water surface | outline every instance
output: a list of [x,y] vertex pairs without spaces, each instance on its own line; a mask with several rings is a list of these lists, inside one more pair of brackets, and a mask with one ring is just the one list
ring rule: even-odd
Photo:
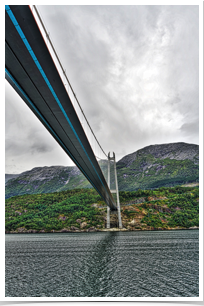
[[199,230],[177,230],[175,231],[98,232],[88,233],[68,233],[46,234],[6,234],[6,251],[5,270],[6,281],[5,296],[10,297],[123,297],[192,297],[199,296]]

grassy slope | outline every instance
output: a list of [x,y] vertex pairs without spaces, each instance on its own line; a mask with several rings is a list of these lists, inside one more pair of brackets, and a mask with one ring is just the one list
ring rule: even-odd
[[[106,211],[105,204],[93,189],[76,189],[72,190],[45,194],[39,194],[16,196],[6,200],[6,231],[11,232],[42,231],[46,232],[72,230],[82,230],[86,231],[92,227],[103,229],[106,225]],[[174,188],[161,188],[153,190],[140,190],[132,192],[120,192],[120,198],[122,210],[122,218],[123,226],[129,230],[144,229],[166,229],[179,227],[186,228],[194,226],[198,226],[198,211],[199,207],[198,200],[198,187],[176,187]],[[113,227],[115,224],[115,220],[116,214],[111,217]],[[131,205],[125,205],[131,202]]]

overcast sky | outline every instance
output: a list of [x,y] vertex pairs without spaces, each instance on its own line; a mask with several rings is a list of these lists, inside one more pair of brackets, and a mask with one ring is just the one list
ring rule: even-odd
[[[117,160],[128,154],[149,145],[176,142],[183,142],[199,144],[199,61],[199,6],[183,6],[37,6],[73,88],[94,132],[106,153],[115,151]],[[71,161],[58,144],[5,80],[6,114],[6,173],[20,173],[38,166],[65,165],[72,165]]]

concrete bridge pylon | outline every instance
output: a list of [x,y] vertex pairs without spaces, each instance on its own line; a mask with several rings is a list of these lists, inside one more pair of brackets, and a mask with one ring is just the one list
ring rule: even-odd
[[[108,186],[112,194],[115,193],[117,198],[117,202],[118,220],[119,227],[121,230],[122,226],[121,211],[120,206],[119,193],[118,184],[117,175],[116,162],[115,158],[115,154],[113,151],[113,157],[110,157],[110,151],[108,154]],[[114,167],[115,185],[115,189],[113,190],[110,189],[110,162],[113,161]],[[107,206],[107,229],[111,228],[110,227],[110,208],[111,207]]]

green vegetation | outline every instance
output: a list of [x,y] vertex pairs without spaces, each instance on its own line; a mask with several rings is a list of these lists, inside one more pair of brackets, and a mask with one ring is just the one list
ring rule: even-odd
[[33,230],[49,232],[53,230],[60,230],[64,228],[70,228],[71,225],[79,229],[82,222],[88,223],[85,228],[98,225],[103,225],[103,217],[100,211],[90,204],[96,203],[101,204],[101,197],[92,189],[75,189],[70,191],[65,191],[57,193],[30,195],[15,196],[6,200],[6,209],[5,213],[6,219],[6,231],[14,231],[19,228],[24,228],[27,230]]
[[[135,209],[128,212],[127,208],[123,209],[123,214],[126,219],[126,225],[130,224],[132,219],[136,218],[141,217],[140,227],[146,226],[150,229],[164,229],[180,227],[182,228],[197,227],[199,226],[199,187],[185,187],[177,186],[173,188],[163,187],[153,190],[140,191],[141,196],[146,195],[145,199],[146,200],[131,207]],[[132,225],[134,228],[134,223]],[[131,198],[128,199],[131,201]]]
[[[6,217],[5,226],[7,232],[19,232],[40,231],[47,232],[69,230],[87,230],[92,227],[100,229],[105,228],[106,207],[100,196],[92,189],[74,189],[70,190],[45,194],[39,194],[15,196],[6,200],[6,204],[5,217]],[[199,187],[187,187],[177,186],[175,187],[163,187],[152,190],[121,191],[120,196],[122,220],[124,228],[131,230],[142,229],[162,229],[199,227]],[[110,218],[116,218],[115,214]]]

